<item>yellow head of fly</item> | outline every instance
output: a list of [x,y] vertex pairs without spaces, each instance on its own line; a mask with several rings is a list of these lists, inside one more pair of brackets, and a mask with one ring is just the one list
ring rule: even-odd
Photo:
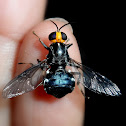
[[58,27],[55,22],[51,21],[53,23],[54,23],[57,28],[57,31],[56,32],[52,32],[49,36],[49,40],[54,43],[58,42],[61,43],[65,42],[67,40],[67,36],[64,32],[60,32],[60,29],[69,24],[69,23],[66,24],[59,28]]

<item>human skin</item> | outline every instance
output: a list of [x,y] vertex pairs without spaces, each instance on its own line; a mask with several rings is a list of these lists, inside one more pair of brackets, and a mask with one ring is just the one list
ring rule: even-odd
[[[46,0],[41,0],[31,1],[26,3],[26,1],[17,1],[15,0],[13,4],[8,1],[1,1],[0,2],[0,17],[0,64],[1,62],[0,69],[0,95],[4,86],[14,77],[22,72],[27,69],[28,65],[17,65],[18,62],[31,63],[36,64],[38,59],[42,60],[45,59],[48,52],[38,40],[38,38],[31,32],[34,31],[38,35],[45,44],[49,46],[52,43],[48,39],[48,35],[52,32],[57,30],[54,24],[48,20],[43,21],[46,5]],[[85,101],[83,96],[76,85],[73,92],[60,99],[54,98],[53,96],[46,94],[42,87],[38,87],[36,90],[9,100],[7,98],[6,100],[0,97],[0,125],[5,126],[10,126],[12,123],[12,126],[60,126],[82,126],[84,118],[84,107]],[[80,55],[78,47],[77,42],[72,32],[71,25],[64,27],[61,31],[65,32],[70,40],[69,43],[73,43],[73,46],[70,47],[68,51],[71,58],[75,59],[77,61],[81,62]],[[50,20],[53,20],[59,27],[66,23],[65,19],[58,18],[54,18]],[[19,9],[23,6],[23,10]],[[32,9],[31,13],[31,7],[36,9]]]

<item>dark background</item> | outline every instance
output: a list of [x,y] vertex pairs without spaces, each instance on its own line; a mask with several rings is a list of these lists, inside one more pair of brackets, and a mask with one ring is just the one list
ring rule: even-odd
[[102,125],[111,126],[115,126],[119,125],[120,126],[125,124],[123,117],[125,117],[125,94],[126,88],[125,83],[125,72],[124,68],[125,54],[125,44],[126,40],[124,38],[124,21],[125,16],[124,11],[124,3],[110,2],[103,2],[105,1],[99,2],[87,2],[80,0],[68,2],[68,0],[49,0],[46,13],[45,18],[60,17],[64,18],[70,22],[76,22],[72,24],[74,32],[74,36],[75,35],[79,45],[83,63],[87,66],[99,72],[107,77],[118,85],[122,93],[122,97],[112,97],[93,93],[90,91],[86,90],[86,96],[90,96],[90,100],[86,99],[85,126],[104,126]]

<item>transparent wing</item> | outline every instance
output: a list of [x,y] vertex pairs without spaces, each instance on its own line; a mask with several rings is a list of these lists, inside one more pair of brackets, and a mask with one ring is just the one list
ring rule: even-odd
[[85,91],[83,77],[83,72],[80,68],[80,67],[74,60],[70,59],[70,60],[66,67],[66,70],[71,73],[74,77],[75,78],[75,82],[79,88],[82,94],[85,96]]
[[43,65],[41,61],[40,63],[39,63],[36,65],[34,65],[26,70],[22,73],[16,77],[7,84],[3,90],[2,94],[4,98],[10,98],[15,97],[19,95],[23,95],[21,94],[26,93],[33,90],[39,86],[40,82],[42,82],[42,81],[44,77],[46,72],[45,73],[44,67],[45,67],[43,62]]
[[117,85],[104,76],[100,74],[97,72],[95,72],[89,68],[79,63],[72,59],[71,58],[71,62],[77,67],[75,68],[79,70],[77,71],[83,71],[83,75],[81,74],[83,77],[83,82],[81,82],[82,85],[90,90],[91,90],[97,93],[103,93],[107,95],[116,96],[122,95],[121,94],[120,90],[117,86]]

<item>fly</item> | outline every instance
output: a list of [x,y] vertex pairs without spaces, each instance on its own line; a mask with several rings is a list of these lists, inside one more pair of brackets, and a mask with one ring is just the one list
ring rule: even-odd
[[[49,52],[47,56],[47,58],[42,61],[38,60],[38,64],[33,65],[22,73],[10,81],[4,88],[2,93],[4,98],[10,98],[18,96],[33,90],[42,85],[44,86],[44,90],[49,94],[52,95],[57,98],[61,98],[70,93],[74,90],[75,86],[76,82],[78,86],[84,97],[85,95],[84,87],[88,88],[88,89],[93,91],[96,93],[103,93],[107,95],[113,96],[117,96],[121,95],[120,89],[117,86],[117,85],[104,76],[97,72],[95,72],[91,69],[85,66],[71,58],[70,57],[68,53],[68,49],[73,45],[71,44],[67,44],[68,40],[67,36],[64,32],[60,32],[60,29],[69,24],[69,23],[63,25],[62,27],[58,28],[57,24],[55,22],[51,21],[55,26],[56,26],[57,30],[56,32],[52,32],[49,36],[49,39],[52,43],[49,47],[43,43],[40,38],[34,31],[33,34],[38,37],[41,43]],[[20,63],[18,64],[22,64],[24,63]]]

